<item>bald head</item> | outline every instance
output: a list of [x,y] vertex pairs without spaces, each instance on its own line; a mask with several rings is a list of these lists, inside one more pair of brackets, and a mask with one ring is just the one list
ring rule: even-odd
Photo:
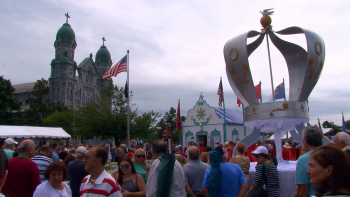
[[200,155],[199,149],[195,146],[191,146],[189,149],[189,159],[192,160],[198,160],[199,158],[199,153]]
[[35,156],[35,144],[32,140],[28,139],[24,140],[20,143],[18,147],[18,151],[20,155],[24,155],[28,157],[29,158],[31,158]]

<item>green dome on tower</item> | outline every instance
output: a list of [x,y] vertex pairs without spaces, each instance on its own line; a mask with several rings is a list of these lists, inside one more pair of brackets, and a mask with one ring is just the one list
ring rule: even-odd
[[99,61],[102,62],[111,62],[111,57],[110,53],[107,48],[108,47],[102,46],[101,46],[99,50],[97,52],[95,58],[95,62]]
[[75,34],[73,30],[69,24],[68,23],[64,23],[60,29],[58,31],[56,35],[56,40],[59,39],[62,41],[70,42],[74,42],[75,40]]

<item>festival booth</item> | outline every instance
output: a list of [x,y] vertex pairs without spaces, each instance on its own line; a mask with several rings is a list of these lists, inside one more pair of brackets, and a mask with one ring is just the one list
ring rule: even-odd
[[[261,133],[274,133],[276,149],[276,157],[278,161],[279,185],[280,183],[279,196],[292,196],[296,190],[294,185],[296,161],[289,161],[283,160],[282,154],[281,132],[289,131],[293,139],[301,144],[303,143],[302,136],[302,131],[309,120],[309,107],[308,98],[319,79],[324,66],[325,54],[325,45],[323,39],[317,34],[307,29],[296,27],[291,27],[278,31],[272,30],[270,15],[275,11],[268,9],[261,12],[263,16],[260,20],[262,27],[261,31],[249,31],[234,37],[226,42],[223,52],[226,65],[226,71],[229,83],[237,97],[244,105],[244,110],[245,126],[250,127],[253,131],[239,142],[248,146],[254,143],[259,137]],[[248,57],[262,44],[266,39],[267,52],[269,63],[268,67],[270,74],[272,102],[260,103],[255,88],[251,68]],[[275,96],[280,94],[282,88],[284,95],[285,86],[284,82],[275,88],[272,73],[272,69],[270,51],[270,46],[275,46],[284,58],[288,69],[289,79],[289,98],[283,97],[285,101],[276,101]],[[285,36],[299,34],[306,36],[306,45],[305,49],[297,45],[279,38],[278,35]],[[249,174],[251,180],[254,180],[256,162],[251,162]],[[330,141],[328,138],[324,137],[323,142],[324,144]],[[247,43],[248,38],[251,42]]]
[[6,138],[10,137],[11,138],[18,138],[23,139],[28,138],[32,138],[32,139],[36,138],[43,139],[41,138],[47,139],[51,138],[60,139],[67,139],[71,138],[71,136],[61,128],[55,127],[42,127],[22,126],[6,126],[0,125],[0,138]]
[[182,145],[187,146],[188,142],[192,141],[196,143],[202,142],[204,147],[209,146],[214,147],[215,143],[224,143],[228,141],[235,141],[236,139],[240,139],[245,136],[244,132],[249,133],[252,131],[249,128],[244,131],[243,120],[243,116],[242,111],[233,109],[225,109],[226,123],[226,131],[225,133],[224,114],[223,108],[217,107],[212,107],[205,102],[202,93],[192,110],[188,111],[186,120],[182,122]]

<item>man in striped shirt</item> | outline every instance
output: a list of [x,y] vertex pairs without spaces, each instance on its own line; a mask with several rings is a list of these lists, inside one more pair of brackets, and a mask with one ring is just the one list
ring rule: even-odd
[[106,149],[100,146],[92,148],[88,150],[84,157],[83,161],[85,164],[85,170],[91,174],[86,176],[81,183],[79,195],[82,197],[99,197],[103,196],[112,197],[122,197],[122,194],[118,185],[112,176],[107,173],[104,169],[104,165],[106,164],[108,157],[108,153]]
[[46,180],[44,177],[44,173],[48,166],[53,162],[52,157],[52,153],[50,147],[47,145],[43,145],[42,147],[41,145],[39,152],[35,157],[31,158],[31,160],[37,164],[39,170],[41,183],[42,183]]

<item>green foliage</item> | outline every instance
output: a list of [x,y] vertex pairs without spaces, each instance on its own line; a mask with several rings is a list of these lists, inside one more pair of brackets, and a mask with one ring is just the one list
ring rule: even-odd
[[15,89],[13,87],[10,81],[3,78],[3,76],[0,76],[0,125],[16,125],[20,123],[20,120],[21,112],[19,111],[21,103],[17,102],[14,96],[12,95]]
[[345,126],[347,130],[348,128],[350,131],[350,120],[346,120],[345,122]]
[[[81,107],[77,112],[76,121],[76,125],[77,133],[83,137],[88,138],[98,137],[107,138],[114,137],[117,144],[123,139],[127,138],[127,101],[124,97],[124,92],[123,88],[119,88],[116,86],[112,85],[105,87],[101,94],[101,99],[97,103],[89,102],[86,107]],[[130,120],[132,120],[136,117],[137,113],[137,109],[132,110],[130,106]],[[133,103],[131,106],[135,106]],[[131,97],[133,95],[128,95]]]
[[157,134],[157,130],[155,126],[155,125],[157,118],[161,116],[161,114],[152,110],[153,111],[147,112],[145,112],[138,116],[134,118],[131,131],[131,138],[140,139],[144,139],[145,141],[152,142],[155,140]]
[[322,127],[325,128],[331,128],[335,129],[339,128],[339,126],[333,123],[335,122],[332,121],[328,122],[330,121],[325,121],[322,123]]
[[49,116],[44,119],[43,122],[46,126],[55,127],[61,127],[68,133],[73,137],[77,135],[74,132],[75,114],[74,110],[68,110],[64,111],[56,111]]
[[57,110],[58,111],[65,111],[69,109],[58,102],[56,103],[51,101],[50,96],[50,90],[49,86],[48,81],[42,78],[41,80],[37,80],[37,81],[30,96],[26,101],[29,104],[30,108],[26,110],[25,111],[23,115],[24,120],[26,125],[37,126],[44,126],[43,119],[47,117]]
[[[179,142],[179,136],[180,136],[179,132],[176,131],[176,109],[172,107],[171,107],[168,113],[167,111],[164,116],[160,120],[157,124],[158,129],[157,136],[157,137],[161,139],[163,134],[163,131],[165,127],[170,127],[171,131],[172,131],[172,135],[174,143],[178,144]],[[186,117],[184,116],[182,116],[181,118],[183,122],[184,121]]]

